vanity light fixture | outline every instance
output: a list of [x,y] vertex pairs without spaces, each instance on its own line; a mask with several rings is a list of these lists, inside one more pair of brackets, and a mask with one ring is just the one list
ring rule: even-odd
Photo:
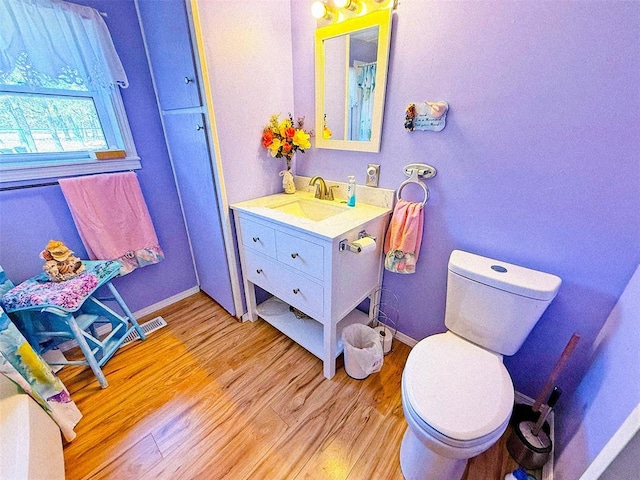
[[[398,0],[373,0],[374,3],[378,4],[383,8],[391,8],[394,10],[397,8],[398,4]],[[384,4],[386,5],[381,5]]]
[[362,4],[357,0],[334,0],[333,2],[336,7],[351,11],[355,13],[359,13],[362,8]]
[[323,1],[317,0],[311,6],[311,12],[313,17],[319,20],[322,19],[332,21],[335,17],[334,11],[327,6]]
[[312,15],[318,22],[318,27],[337,23],[365,15],[376,11],[389,9],[397,10],[398,0],[315,0],[311,6],[311,11]]

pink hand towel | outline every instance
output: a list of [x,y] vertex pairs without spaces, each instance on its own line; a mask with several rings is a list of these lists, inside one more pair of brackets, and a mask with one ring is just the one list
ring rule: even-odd
[[164,254],[161,248],[135,173],[126,171],[125,173],[104,174],[64,179],[60,179],[59,183],[72,214],[76,227],[90,258],[94,260],[119,260],[123,265],[120,274],[126,274],[138,267],[156,263],[164,259]]
[[384,248],[385,256],[385,269],[396,273],[409,274],[414,273],[421,245],[423,230],[423,204],[418,202],[410,202],[400,199],[395,206],[385,240]]

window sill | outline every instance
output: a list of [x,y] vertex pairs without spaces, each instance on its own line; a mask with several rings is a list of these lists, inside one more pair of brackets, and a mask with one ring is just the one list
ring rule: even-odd
[[114,160],[97,160],[93,159],[54,165],[40,165],[36,164],[11,166],[7,164],[0,166],[0,189],[11,189],[36,185],[44,183],[53,183],[59,178],[91,174],[108,173],[140,169],[142,165],[138,156]]

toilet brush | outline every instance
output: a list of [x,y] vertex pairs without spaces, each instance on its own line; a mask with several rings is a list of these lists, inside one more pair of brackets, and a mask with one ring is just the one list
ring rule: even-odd
[[574,333],[567,344],[556,364],[542,391],[539,394],[533,405],[532,410],[534,412],[539,412],[541,404],[549,394],[555,383],[560,372],[564,367],[564,366],[573,352],[580,338],[579,334]]
[[555,386],[552,391],[547,403],[545,411],[540,417],[534,426],[531,432],[534,436],[538,436],[542,426],[546,420],[551,411],[557,402],[562,392],[558,386]]

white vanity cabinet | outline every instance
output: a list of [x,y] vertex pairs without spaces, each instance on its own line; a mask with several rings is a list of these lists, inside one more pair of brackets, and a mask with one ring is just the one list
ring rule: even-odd
[[[265,206],[291,200],[291,196],[279,194],[233,205],[248,311],[248,320],[256,320],[259,316],[298,343],[323,361],[325,378],[332,378],[335,373],[335,360],[342,352],[341,331],[348,324],[369,322],[369,316],[354,308],[381,286],[382,270],[382,246],[390,212],[389,208],[362,205],[319,222],[315,222],[286,214]],[[259,286],[287,304],[299,310],[311,318],[298,318],[290,311],[270,312],[256,304],[255,286]],[[376,238],[375,250],[358,253],[340,249],[340,241],[354,242],[362,231]],[[372,305],[379,299],[372,299]]]

